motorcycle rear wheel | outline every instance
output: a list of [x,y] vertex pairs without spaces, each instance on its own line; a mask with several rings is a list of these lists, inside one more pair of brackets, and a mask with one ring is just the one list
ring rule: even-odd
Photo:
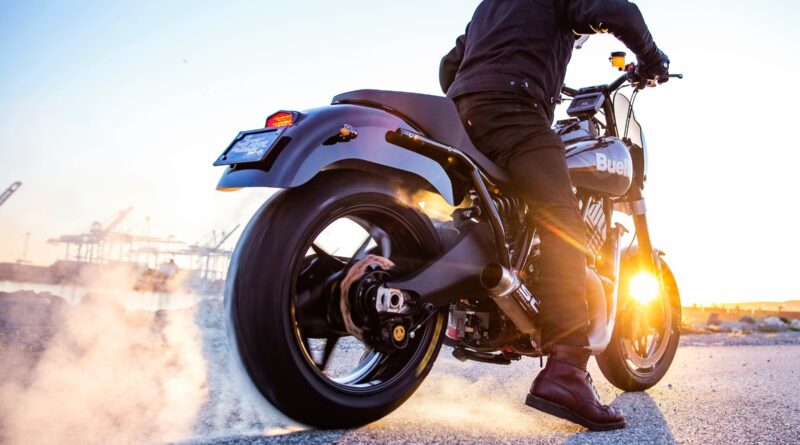
[[[677,283],[671,270],[664,260],[660,258],[664,288],[659,297],[647,306],[642,306],[629,296],[628,284],[630,280],[630,272],[637,269],[633,267],[626,267],[623,263],[623,273],[620,279],[620,303],[617,314],[617,319],[610,343],[604,352],[595,357],[600,369],[610,383],[625,391],[643,391],[657,384],[667,372],[675,356],[680,339],[681,305]],[[647,329],[633,328],[632,324],[637,323],[636,318],[645,316],[649,317]]]
[[[387,257],[396,264],[398,274],[406,273],[435,256],[440,251],[438,235],[427,217],[398,199],[396,188],[381,178],[367,174],[337,171],[322,174],[306,185],[277,193],[255,214],[240,240],[232,257],[225,294],[230,346],[256,389],[272,404],[286,415],[304,424],[321,428],[350,428],[370,423],[390,413],[411,396],[430,371],[441,346],[446,318],[441,310],[426,318],[420,315],[421,326],[406,348],[389,353],[380,353],[352,337],[343,337],[326,331],[324,320],[308,327],[304,303],[297,298],[310,288],[330,285],[331,278],[353,259],[343,252],[327,252],[317,243],[327,228],[344,220],[354,222],[370,235],[379,234],[370,244],[374,253]],[[365,241],[354,255],[367,253]],[[338,354],[342,355],[343,366],[335,363]]]

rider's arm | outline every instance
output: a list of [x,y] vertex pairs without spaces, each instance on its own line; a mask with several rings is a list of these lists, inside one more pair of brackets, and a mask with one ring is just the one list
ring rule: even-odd
[[449,88],[455,80],[455,77],[464,55],[466,36],[466,32],[468,32],[469,26],[467,26],[467,31],[456,40],[456,45],[441,61],[439,74],[442,91],[446,94]]
[[562,18],[571,29],[578,34],[590,34],[606,32],[610,32],[618,38],[642,60],[648,61],[657,58],[658,49],[650,33],[641,13],[636,5],[625,0],[560,0],[562,8]]

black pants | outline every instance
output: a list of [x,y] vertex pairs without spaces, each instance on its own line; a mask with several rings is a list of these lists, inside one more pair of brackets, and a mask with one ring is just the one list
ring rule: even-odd
[[541,319],[543,342],[546,346],[554,344],[587,345],[588,310],[585,293],[585,229],[571,185],[565,158],[565,148],[560,138],[551,130],[551,123],[543,106],[530,97],[508,93],[485,92],[460,96],[455,100],[463,124],[476,147],[509,172],[514,185],[523,196],[532,211],[541,241],[541,256],[539,264],[539,281],[535,291],[541,302]]

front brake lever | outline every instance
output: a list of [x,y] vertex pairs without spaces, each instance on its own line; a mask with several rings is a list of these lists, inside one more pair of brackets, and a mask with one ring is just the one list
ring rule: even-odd
[[683,74],[667,74],[669,75],[660,76],[658,79],[658,83],[660,84],[668,82],[671,78],[683,79]]

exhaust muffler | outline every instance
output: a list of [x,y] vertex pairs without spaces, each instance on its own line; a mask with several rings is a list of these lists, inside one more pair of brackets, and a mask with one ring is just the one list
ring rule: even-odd
[[483,270],[480,277],[481,285],[489,292],[490,296],[502,311],[523,334],[534,334],[538,329],[533,319],[539,312],[539,303],[515,273],[499,264],[495,263],[487,266]]

